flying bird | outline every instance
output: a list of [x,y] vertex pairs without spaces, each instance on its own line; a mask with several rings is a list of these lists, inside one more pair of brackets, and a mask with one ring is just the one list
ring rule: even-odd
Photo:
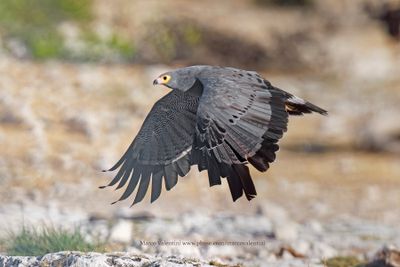
[[248,166],[253,165],[259,172],[266,172],[275,158],[279,148],[277,143],[287,129],[288,116],[314,112],[325,115],[327,111],[309,102],[273,86],[270,82],[264,79],[256,72],[227,67],[207,66],[190,66],[161,74],[152,84],[157,85],[165,85],[173,90],[156,102],[147,116],[139,132],[119,161],[107,171],[119,170],[110,183],[99,188],[117,185],[116,189],[126,186],[125,191],[117,202],[125,199],[137,189],[133,205],[143,200],[149,187],[151,187],[151,203],[160,196],[163,180],[167,191],[171,189],[178,183],[178,178],[187,175],[192,165],[196,165],[199,171],[207,170],[210,187],[221,183],[222,177],[226,179],[234,202],[244,194],[249,201],[257,195]]

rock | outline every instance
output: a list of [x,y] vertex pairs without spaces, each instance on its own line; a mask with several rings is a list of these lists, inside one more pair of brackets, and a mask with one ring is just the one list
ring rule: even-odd
[[250,232],[253,236],[260,237],[270,236],[273,231],[272,223],[268,217],[257,215],[255,216],[237,216],[234,222],[234,227],[233,227],[235,231],[248,232]]
[[[280,260],[275,262],[269,260],[265,261],[261,261],[257,266],[279,267],[326,267],[326,265],[323,265],[320,260],[312,259],[307,259],[291,258],[293,259]],[[266,265],[265,262],[269,262]]]
[[314,255],[319,255],[320,258],[331,258],[336,256],[337,255],[337,251],[334,248],[327,244],[322,242],[315,242],[314,244],[313,242],[313,247]]
[[5,43],[5,45],[12,55],[18,58],[25,58],[29,54],[28,49],[20,40],[12,38]]
[[168,239],[173,238],[176,236],[181,236],[185,234],[184,232],[183,225],[182,227],[180,220],[178,224],[178,222],[165,220],[166,219],[157,218],[145,224],[145,226],[143,229],[143,235],[149,237],[153,238],[151,239],[157,238]]
[[119,218],[120,219],[124,219],[138,221],[149,221],[155,218],[156,216],[153,214],[147,211],[144,211],[138,212],[126,207],[125,207],[118,209],[115,213],[115,217]]
[[207,256],[207,258],[224,257],[229,257],[234,258],[236,254],[237,256],[237,251],[234,246],[222,245],[221,246],[215,245],[212,245],[208,246],[206,254]]
[[367,264],[366,267],[400,267],[400,250],[397,248],[393,246],[385,246],[380,250],[376,253],[372,261]]
[[20,125],[23,122],[21,118],[14,111],[10,109],[6,109],[6,108],[1,106],[5,103],[2,103],[0,100],[0,124],[16,125]]
[[274,226],[274,231],[275,237],[279,240],[289,241],[293,241],[297,239],[298,237],[298,226],[296,223],[292,222],[284,222],[286,223],[276,224]]
[[272,203],[267,203],[266,205],[262,206],[262,211],[260,212],[272,220],[276,224],[283,221],[287,221],[288,219],[288,215],[286,210],[282,207],[276,204]]
[[45,266],[61,265],[62,266],[89,266],[108,267],[107,260],[106,256],[99,253],[92,252],[85,255],[79,252],[59,252],[57,253],[53,253],[47,254],[42,257],[40,261],[40,265]]
[[36,257],[27,257],[13,256],[15,257],[7,256],[0,256],[0,266],[3,267],[16,267],[14,266],[20,267],[37,266],[38,258]]
[[362,149],[373,151],[385,151],[395,153],[400,153],[400,125],[399,120],[391,115],[399,112],[398,108],[390,108],[390,109],[373,114],[369,120],[367,120],[357,129],[358,143],[357,145]]
[[280,257],[281,258],[284,260],[289,260],[294,258],[294,256],[287,250],[283,250],[282,253],[279,254],[281,254]]
[[[278,205],[272,203],[268,203],[268,204],[264,206],[261,212],[266,219],[267,217],[270,221],[269,225],[266,220],[264,224],[266,231],[270,225],[273,228],[271,228],[273,235],[279,240],[289,241],[293,241],[297,239],[298,235],[299,226],[293,221],[292,221],[287,212],[284,208]],[[283,181],[282,185],[285,186]]]
[[307,225],[314,233],[319,234],[323,233],[324,230],[322,224],[319,222],[315,220],[311,220],[311,221],[307,223]]
[[69,131],[74,132],[85,135],[85,136],[90,137],[94,134],[92,134],[92,129],[88,120],[85,116],[81,116],[84,114],[80,114],[79,116],[75,116],[67,118],[63,121]]
[[65,251],[63,252],[50,253],[40,257],[0,256],[0,266],[5,267],[52,266],[77,267],[82,266],[110,267],[111,266],[128,267],[151,266],[166,266],[170,267],[181,266],[212,266],[204,261],[198,259],[170,256],[152,256],[145,254],[115,253],[109,254],[104,254],[93,252],[86,253]]
[[180,255],[181,257],[196,258],[201,258],[201,254],[199,248],[199,247],[192,245],[186,245],[170,246],[166,245],[164,246],[160,246],[159,248],[159,252],[164,255]]
[[110,237],[110,241],[118,242],[123,243],[130,243],[131,239],[132,239],[133,229],[133,224],[131,221],[127,220],[119,220],[113,228],[112,226]]
[[111,227],[109,222],[105,220],[95,220],[97,221],[92,221],[88,224],[84,224],[82,228],[84,234],[85,233],[86,240],[90,242],[94,242],[97,240],[108,240],[110,236],[110,227]]
[[293,243],[293,248],[298,254],[303,255],[307,255],[310,251],[311,246],[309,242],[302,240],[298,240]]
[[274,254],[270,254],[265,258],[266,262],[271,262],[269,263],[273,262],[276,262],[277,260],[277,256]]

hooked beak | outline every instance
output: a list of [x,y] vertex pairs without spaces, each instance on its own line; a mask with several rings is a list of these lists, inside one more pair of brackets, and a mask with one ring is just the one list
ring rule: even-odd
[[153,86],[161,84],[160,79],[161,78],[158,78],[153,81]]

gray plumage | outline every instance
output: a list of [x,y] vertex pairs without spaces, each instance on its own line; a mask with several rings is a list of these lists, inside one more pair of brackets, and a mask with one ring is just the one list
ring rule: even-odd
[[247,166],[248,162],[261,172],[265,172],[275,159],[275,153],[279,148],[277,143],[287,129],[288,115],[298,115],[314,112],[326,115],[326,111],[312,104],[273,86],[256,72],[224,67],[202,66],[192,66],[161,74],[153,84],[163,84],[173,90],[155,104],[146,118],[138,134],[123,156],[109,171],[120,169],[114,178],[107,186],[117,185],[117,189],[127,185],[124,193],[118,201],[125,199],[137,188],[137,192],[132,205],[141,201],[151,184],[151,203],[160,196],[163,180],[167,191],[175,186],[179,177],[185,176],[193,165],[197,165],[199,171],[207,170],[210,186],[221,184],[221,178],[226,178],[234,201],[244,194],[249,201],[257,194]]

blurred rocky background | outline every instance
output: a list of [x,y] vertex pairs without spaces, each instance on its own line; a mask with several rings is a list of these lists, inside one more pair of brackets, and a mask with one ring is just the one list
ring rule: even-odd
[[[86,239],[102,240],[105,252],[122,251],[136,255],[147,253],[146,259],[119,266],[138,266],[152,264],[180,264],[178,259],[171,256],[197,260],[183,262],[189,265],[250,266],[352,266],[376,259],[376,252],[400,245],[400,2],[363,0],[207,0],[199,1],[167,0],[163,1],[105,0],[1,0],[0,5],[0,240],[0,255],[8,254],[7,239],[25,225],[32,227],[50,226],[81,230]],[[165,70],[193,64],[206,64],[239,67],[258,71],[275,85],[329,110],[329,117],[313,115],[290,119],[289,130],[282,141],[278,159],[266,174],[252,170],[259,196],[250,202],[243,198],[232,204],[227,184],[210,188],[205,174],[193,169],[171,192],[163,192],[159,200],[150,205],[148,200],[131,208],[129,201],[110,205],[122,192],[97,189],[108,182],[113,174],[100,172],[112,166],[132,140],[153,103],[169,90],[152,86],[153,79]],[[115,256],[105,260],[116,266]],[[250,241],[247,245],[229,243]],[[6,264],[3,257],[0,266]]]

